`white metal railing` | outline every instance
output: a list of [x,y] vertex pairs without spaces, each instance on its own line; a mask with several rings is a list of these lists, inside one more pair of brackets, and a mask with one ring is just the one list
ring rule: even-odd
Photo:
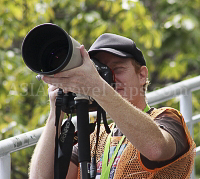
[[[192,92],[200,89],[200,76],[195,77],[163,88],[149,93],[147,95],[148,103],[152,106],[171,99],[177,97],[179,97],[180,101],[180,111],[183,115],[185,119],[187,125],[189,129],[192,136],[193,136],[193,125],[198,122],[200,122],[200,114],[195,116],[192,116]],[[11,167],[11,159],[10,155],[11,153],[28,147],[36,144],[43,130],[43,127],[32,131],[25,133],[0,141],[0,179],[10,179]],[[200,153],[200,146],[197,146],[196,150],[196,154],[199,155]],[[192,179],[195,179],[195,172],[193,172],[192,177]]]

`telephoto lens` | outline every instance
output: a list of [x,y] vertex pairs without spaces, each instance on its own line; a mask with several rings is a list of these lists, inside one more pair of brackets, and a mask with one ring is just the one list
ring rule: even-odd
[[80,66],[82,63],[82,59],[79,48],[80,46],[79,42],[78,42],[69,35],[63,29],[58,26],[54,24],[49,23],[45,23],[37,26],[32,29],[26,36],[22,44],[22,56],[25,63],[31,70],[39,74],[46,75],[51,75],[57,73],[61,71],[68,70]]

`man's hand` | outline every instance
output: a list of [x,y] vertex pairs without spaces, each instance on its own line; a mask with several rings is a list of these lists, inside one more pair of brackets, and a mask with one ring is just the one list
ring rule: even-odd
[[48,87],[49,85],[48,91],[50,103],[50,108],[51,110],[55,110],[55,102],[58,91],[59,90],[58,87],[57,87],[53,85],[49,84]]

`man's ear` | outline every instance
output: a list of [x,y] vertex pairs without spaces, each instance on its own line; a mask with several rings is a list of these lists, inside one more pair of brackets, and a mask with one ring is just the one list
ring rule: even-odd
[[140,71],[139,78],[140,76],[140,85],[142,85],[142,86],[146,84],[146,80],[148,77],[148,70],[146,66],[141,66]]

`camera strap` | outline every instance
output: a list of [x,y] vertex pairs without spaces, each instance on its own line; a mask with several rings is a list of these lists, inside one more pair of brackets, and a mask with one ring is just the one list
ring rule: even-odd
[[65,121],[61,128],[61,133],[59,138],[58,139],[59,133],[58,135],[59,129],[59,123],[61,111],[62,103],[62,98],[64,94],[62,91],[62,89],[59,89],[58,95],[56,99],[56,117],[55,124],[56,128],[55,145],[54,167],[54,179],[65,179],[67,174],[71,157],[73,145],[74,143],[74,136],[75,128],[72,122],[71,121],[72,115],[70,115],[69,119]]
[[68,172],[68,170],[71,158],[74,141],[74,136],[75,128],[71,120],[72,116],[71,114],[70,117],[67,121],[66,119],[65,123],[62,126],[61,130],[61,134],[59,138],[59,148],[58,155],[59,167],[60,179],[65,179]]
[[110,133],[111,132],[107,122],[106,113],[104,109],[100,106],[98,104],[97,111],[97,126],[96,141],[95,151],[93,152],[95,152],[93,157],[92,158],[90,170],[90,179],[95,179],[96,177],[96,173],[97,169],[96,164],[96,156],[98,144],[100,130],[101,118],[102,116],[103,120],[104,126],[107,133]]

